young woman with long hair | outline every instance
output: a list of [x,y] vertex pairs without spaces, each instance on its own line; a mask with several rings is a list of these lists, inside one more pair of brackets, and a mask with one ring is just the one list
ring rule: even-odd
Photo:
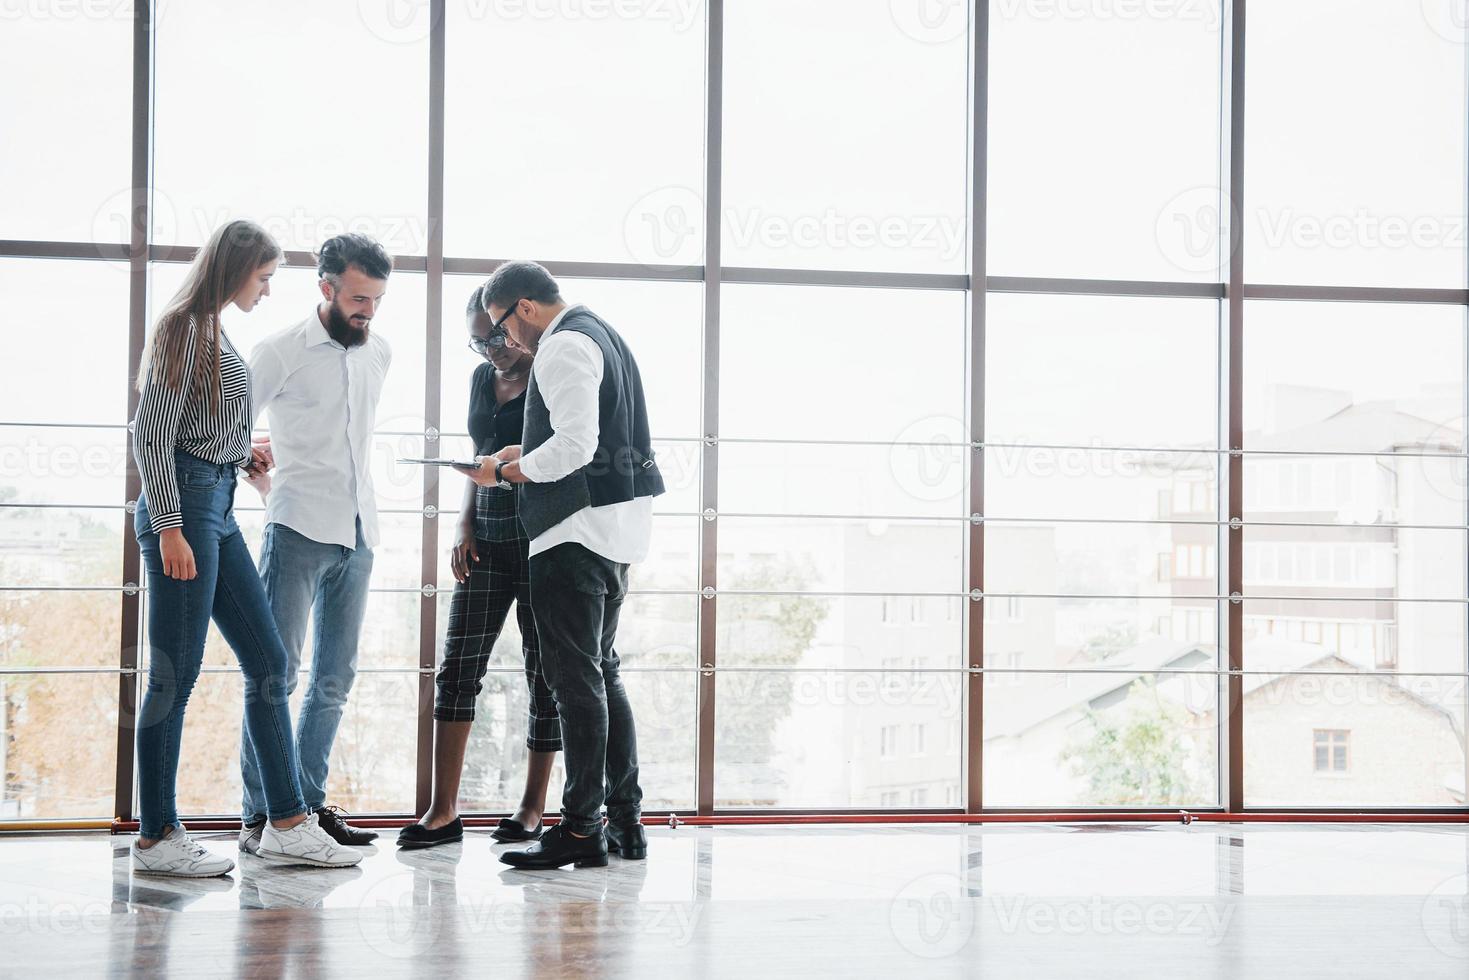
[[252,222],[236,220],[218,229],[197,255],[180,290],[162,312],[147,343],[137,383],[141,396],[134,422],[134,451],[144,487],[135,514],[135,529],[147,571],[148,679],[136,729],[141,834],[131,847],[131,867],[138,873],[194,877],[226,875],[235,862],[213,854],[189,837],[176,812],[175,789],[185,711],[200,669],[211,618],[236,655],[244,678],[244,715],[264,778],[269,815],[258,855],[274,863],[340,867],[359,863],[361,854],[330,839],[304,805],[285,694],[286,656],[255,565],[233,515],[235,479],[252,464],[249,370],[221,327],[221,312],[231,304],[248,313],[270,292],[270,279],[284,253],[267,232]]

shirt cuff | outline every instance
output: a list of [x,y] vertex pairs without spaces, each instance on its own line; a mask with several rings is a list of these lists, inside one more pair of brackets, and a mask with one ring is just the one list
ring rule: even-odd
[[181,512],[175,512],[163,514],[150,515],[150,525],[153,532],[160,535],[163,530],[173,528],[182,528],[183,524]]
[[521,474],[530,482],[537,483],[546,482],[541,478],[545,475],[540,469],[538,451],[532,451],[532,453],[521,456],[519,461]]

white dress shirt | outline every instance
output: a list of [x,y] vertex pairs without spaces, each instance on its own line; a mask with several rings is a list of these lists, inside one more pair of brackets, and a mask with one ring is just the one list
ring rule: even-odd
[[[560,313],[541,337],[532,366],[532,375],[549,412],[553,435],[540,446],[522,456],[519,470],[533,483],[547,483],[562,479],[592,461],[599,438],[599,392],[604,366],[601,350],[589,336],[573,331],[555,333],[564,316],[581,306],[569,306]],[[610,561],[630,564],[647,558],[652,526],[652,496],[646,496],[623,502],[580,509],[529,542],[530,556],[564,543],[575,542]]]
[[369,467],[371,442],[377,407],[392,355],[387,341],[374,332],[364,344],[348,349],[332,340],[315,309],[305,320],[258,343],[250,362],[255,421],[263,410],[268,413],[271,444],[276,466],[266,506],[266,522],[283,524],[313,541],[356,548],[356,521],[360,516],[365,546],[372,548],[380,541],[375,496]]

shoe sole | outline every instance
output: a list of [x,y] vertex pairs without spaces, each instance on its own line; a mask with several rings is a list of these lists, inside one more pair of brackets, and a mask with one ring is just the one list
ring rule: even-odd
[[214,878],[228,876],[235,868],[233,862],[230,867],[221,871],[204,873],[200,872],[191,873],[187,872],[132,868],[132,873],[136,875],[143,875],[155,877],[202,878]]
[[322,861],[304,857],[287,855],[279,852],[273,852],[262,849],[255,852],[256,856],[270,863],[283,866],[296,865],[326,868],[338,868],[353,867],[360,863],[360,856],[358,861],[339,863]]
[[553,870],[565,867],[569,864],[579,869],[588,868],[602,868],[610,865],[607,855],[602,855],[592,858],[580,858],[553,864],[516,864],[504,860],[505,855],[501,855],[501,861],[513,868],[530,871],[541,870]]
[[425,849],[445,844],[458,843],[462,842],[463,838],[462,834],[459,835],[434,841],[410,841],[398,840],[397,845],[400,849],[407,850]]

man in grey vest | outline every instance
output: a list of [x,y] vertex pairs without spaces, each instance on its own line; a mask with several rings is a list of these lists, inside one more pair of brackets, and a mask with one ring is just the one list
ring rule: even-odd
[[[646,857],[634,722],[614,646],[630,563],[645,559],[650,539],[653,498],[665,489],[652,451],[643,389],[636,361],[618,332],[584,306],[567,306],[548,270],[533,262],[519,261],[499,265],[483,287],[483,303],[498,335],[536,355],[527,392],[522,444],[479,459],[477,469],[464,471],[478,484],[524,484],[518,510],[529,540],[530,586],[545,678],[555,698],[561,722],[566,774],[560,823],[528,849],[501,854],[502,862],[525,869],[606,866],[609,850],[631,860]],[[601,810],[608,809],[605,836]]]

